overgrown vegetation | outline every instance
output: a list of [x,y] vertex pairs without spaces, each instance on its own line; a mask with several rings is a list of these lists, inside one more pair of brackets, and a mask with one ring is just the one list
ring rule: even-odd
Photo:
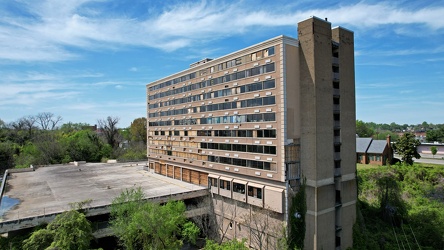
[[98,120],[99,126],[92,126],[88,124],[68,122],[60,125],[62,118],[51,113],[41,113],[35,116],[22,117],[16,121],[7,124],[0,120],[0,173],[9,168],[26,168],[32,165],[43,165],[65,163],[76,161],[98,162],[112,158],[124,161],[139,160],[146,159],[146,118],[136,118],[129,128],[118,129],[118,125],[119,119],[115,117],[110,117]]
[[170,201],[163,205],[156,203],[146,201],[142,190],[139,188],[125,190],[121,195],[114,199],[111,208],[111,217],[110,222],[112,230],[118,238],[121,245],[126,249],[179,249],[183,244],[183,240],[195,242],[199,233],[199,229],[191,222],[187,222],[184,214],[186,209],[185,204],[181,201]]
[[304,249],[304,243],[306,227],[305,224],[305,218],[307,210],[306,199],[306,194],[305,190],[306,186],[305,179],[304,179],[301,184],[298,191],[294,197],[293,197],[290,209],[289,216],[289,233],[287,243],[289,249]]
[[434,165],[434,166],[415,164],[411,165],[397,165],[388,167],[370,168],[358,168],[359,194],[357,221],[353,230],[354,249],[444,249],[444,166]]
[[245,246],[246,244],[246,239],[241,239],[243,240],[239,241],[236,239],[231,239],[233,240],[226,241],[220,244],[212,240],[207,240],[204,248],[202,249],[207,250],[248,250],[249,248]]

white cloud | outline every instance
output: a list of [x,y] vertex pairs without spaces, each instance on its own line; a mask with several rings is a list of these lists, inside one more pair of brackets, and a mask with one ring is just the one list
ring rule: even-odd
[[392,3],[368,4],[364,2],[320,9],[302,9],[301,5],[295,6],[291,5],[287,8],[272,8],[256,4],[254,9],[249,5],[257,3],[250,1],[243,1],[231,3],[222,3],[214,1],[188,2],[168,6],[157,15],[150,13],[145,16],[126,16],[124,10],[120,13],[109,13],[104,9],[108,2],[88,0],[76,1],[41,0],[15,4],[29,15],[22,16],[2,10],[7,14],[0,18],[0,58],[13,61],[59,61],[76,59],[80,57],[72,48],[91,50],[110,48],[117,49],[121,46],[139,46],[155,48],[170,51],[189,46],[198,46],[204,42],[248,32],[253,34],[251,27],[295,26],[297,22],[310,16],[329,17],[334,25],[338,24],[354,28],[355,30],[393,25],[408,25],[417,24],[426,27],[422,32],[440,32],[444,29],[443,6],[427,7],[420,9],[407,9]]

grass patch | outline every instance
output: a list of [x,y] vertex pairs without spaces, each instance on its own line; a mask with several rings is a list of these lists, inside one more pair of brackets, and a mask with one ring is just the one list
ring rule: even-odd
[[363,164],[357,163],[357,168],[358,170],[369,169],[380,168],[384,166],[369,164]]

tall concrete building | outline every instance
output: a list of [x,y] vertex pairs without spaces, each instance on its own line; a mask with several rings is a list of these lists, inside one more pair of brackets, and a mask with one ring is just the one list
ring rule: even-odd
[[[286,226],[290,216],[299,216],[288,212],[293,198],[298,191],[301,180],[305,180],[305,186],[307,210],[304,217],[306,227],[304,244],[306,249],[345,249],[352,246],[352,227],[355,221],[357,192],[355,176],[356,166],[354,54],[354,33],[341,27],[332,28],[328,21],[313,17],[298,23],[298,39],[280,36],[215,59],[205,59],[195,63],[185,70],[148,84],[147,89],[148,111],[148,151],[149,165],[152,171],[176,179],[209,187],[221,232],[227,238],[247,238],[250,246],[258,248],[264,246],[273,248],[270,238],[279,238],[276,228],[267,223],[263,230],[253,223],[255,213],[267,214],[267,221],[280,222]],[[257,240],[258,231],[266,231],[266,237]]]

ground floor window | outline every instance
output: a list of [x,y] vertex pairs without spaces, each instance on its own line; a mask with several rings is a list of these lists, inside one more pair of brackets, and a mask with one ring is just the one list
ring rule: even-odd
[[233,181],[233,191],[238,193],[245,194],[245,186],[244,184],[234,183]]
[[249,186],[248,189],[248,196],[254,197],[260,199],[262,199],[262,188],[258,188]]

